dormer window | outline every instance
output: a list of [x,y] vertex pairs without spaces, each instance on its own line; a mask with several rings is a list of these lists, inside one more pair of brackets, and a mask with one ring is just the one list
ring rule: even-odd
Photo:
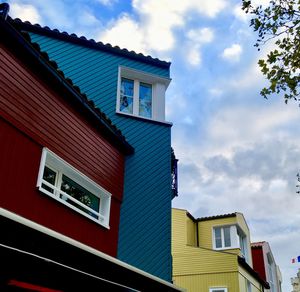
[[215,226],[213,229],[213,248],[216,250],[232,249],[239,248],[241,252],[241,254],[245,259],[247,263],[249,259],[248,256],[247,239],[246,235],[238,225],[227,225],[223,226]]
[[165,92],[170,82],[170,79],[125,67],[119,67],[119,76],[117,100],[117,106],[116,111],[118,113],[141,118],[165,122]]
[[152,84],[143,83],[138,80],[133,80],[125,78],[121,78],[120,99],[120,106],[119,110],[120,112],[148,118],[152,119]]

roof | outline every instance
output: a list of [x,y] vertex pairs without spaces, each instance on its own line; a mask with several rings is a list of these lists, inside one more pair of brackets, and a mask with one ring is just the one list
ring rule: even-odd
[[18,27],[14,26],[14,21],[9,17],[7,17],[8,7],[6,3],[0,5],[0,16],[1,38],[6,45],[10,46],[18,56],[20,58],[28,65],[36,70],[38,69],[39,74],[43,73],[55,83],[59,87],[68,93],[69,98],[71,102],[80,107],[81,112],[86,113],[91,121],[99,125],[105,135],[113,144],[117,146],[126,154],[131,154],[134,152],[134,148],[126,141],[126,139],[121,132],[112,122],[100,109],[96,107],[93,101],[88,99],[87,94],[82,93],[79,87],[74,85],[70,78],[66,78],[63,72],[59,70],[57,64],[52,60],[50,60],[48,55],[46,52],[42,52],[38,44],[32,42],[28,33],[20,32]]
[[269,283],[263,280],[256,271],[252,269],[252,267],[248,265],[248,264],[243,257],[238,256],[238,263],[248,272],[266,289],[270,289]]
[[57,29],[51,29],[47,26],[43,27],[38,24],[32,24],[28,21],[22,22],[19,18],[12,20],[11,18],[10,20],[13,24],[13,25],[19,29],[44,35],[53,37],[59,39],[89,47],[94,49],[108,52],[146,63],[163,68],[169,69],[171,64],[170,62],[163,61],[156,58],[152,58],[150,55],[146,56],[140,53],[137,53],[133,51],[129,51],[126,49],[122,49],[117,46],[113,46],[110,44],[105,44],[101,42],[97,42],[93,39],[88,40],[85,36],[78,36],[74,33],[61,32]]
[[264,241],[260,242],[255,242],[251,243],[251,248],[259,248],[266,244],[266,242]]
[[205,221],[219,219],[234,217],[236,217],[237,213],[235,212],[236,213],[232,213],[219,215],[204,217],[197,218],[196,220],[199,221]]

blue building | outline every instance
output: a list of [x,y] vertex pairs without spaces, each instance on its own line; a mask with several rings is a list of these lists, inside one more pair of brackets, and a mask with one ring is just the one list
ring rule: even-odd
[[42,51],[47,52],[49,58],[57,63],[59,69],[78,86],[111,121],[120,129],[127,140],[134,148],[134,153],[126,158],[125,167],[124,194],[121,208],[118,250],[119,259],[165,280],[171,281],[172,271],[171,248],[171,201],[176,193],[174,178],[171,173],[176,161],[171,146],[171,123],[165,120],[165,93],[170,82],[170,63],[101,43],[71,34],[34,25],[15,20],[14,25],[23,31],[28,32],[32,42],[37,43]]

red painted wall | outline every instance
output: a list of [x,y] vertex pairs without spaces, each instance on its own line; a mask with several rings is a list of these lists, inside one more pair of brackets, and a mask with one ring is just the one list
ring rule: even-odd
[[[1,75],[0,86],[0,145],[0,183],[1,187],[0,200],[0,206],[45,226],[116,257],[120,205],[123,191],[124,165],[124,155],[107,141],[102,135],[100,131],[87,122],[84,117],[60,96],[55,89],[48,87],[46,83],[28,69],[6,49],[2,47],[0,53]],[[36,184],[41,155],[43,147],[47,147],[110,192],[112,196],[109,230],[88,219],[36,190]]]
[[256,272],[258,272],[260,276],[263,280],[267,281],[266,278],[265,268],[264,261],[263,252],[262,247],[252,247],[251,250],[252,254],[253,268]]

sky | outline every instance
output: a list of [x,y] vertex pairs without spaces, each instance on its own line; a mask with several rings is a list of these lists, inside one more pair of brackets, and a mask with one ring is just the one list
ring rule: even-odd
[[[299,131],[300,109],[297,103],[291,102],[286,105],[281,96],[274,96],[267,100],[259,95],[260,88],[267,84],[257,65],[259,59],[265,57],[273,44],[268,44],[259,51],[253,46],[257,37],[249,26],[249,17],[241,9],[241,1],[236,0],[64,0],[10,0],[10,16],[42,25],[94,39],[167,61],[171,62],[171,75],[172,81],[167,91],[166,102],[166,119],[173,123],[172,132],[172,145],[179,160],[179,196],[173,200],[173,207],[186,209],[195,217],[209,216],[237,212],[243,213],[249,226],[252,241],[268,241],[276,261],[282,271],[284,292],[291,292],[290,278],[295,276],[300,264],[292,264],[291,259],[300,255],[300,195],[296,193],[296,175],[300,168],[300,138]],[[266,5],[268,0],[256,0],[261,4]]]

